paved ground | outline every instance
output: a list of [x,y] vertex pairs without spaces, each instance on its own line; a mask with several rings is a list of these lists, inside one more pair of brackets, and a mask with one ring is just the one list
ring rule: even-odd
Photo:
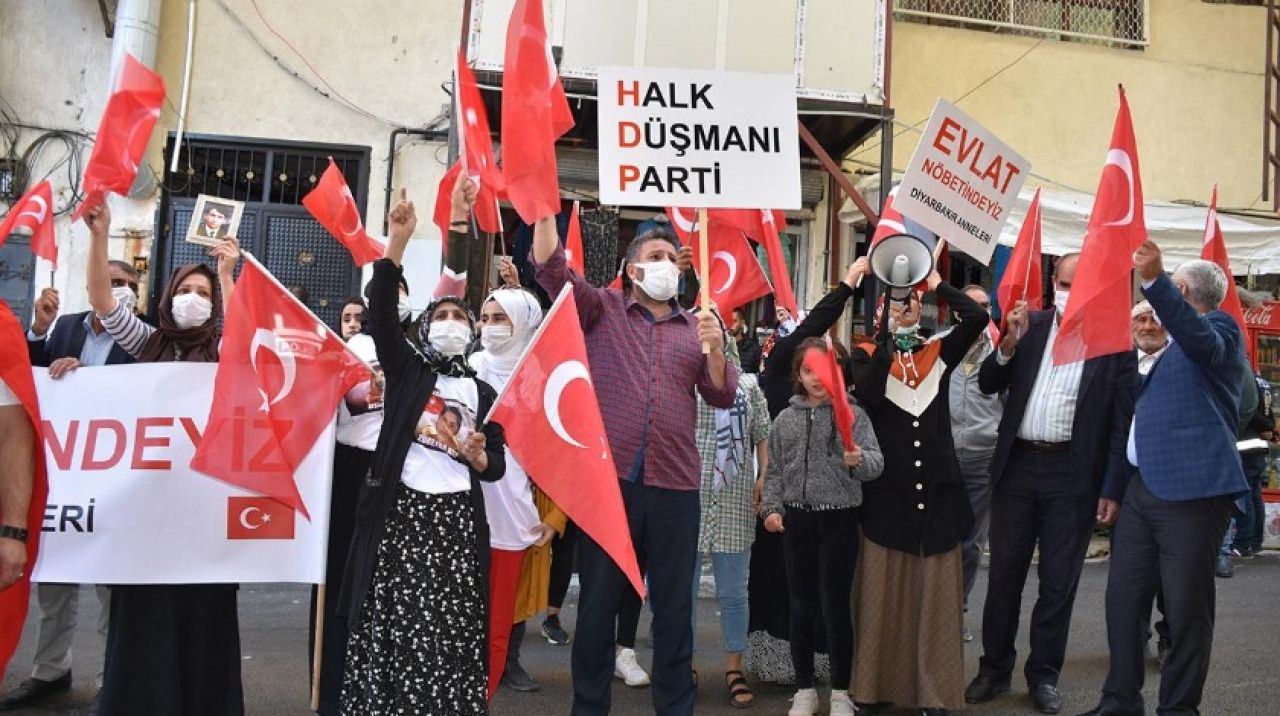
[[[1280,583],[1280,553],[1239,562],[1234,579],[1218,581],[1218,607],[1213,662],[1203,708],[1205,714],[1239,714],[1251,716],[1280,713]],[[247,712],[256,715],[307,715],[306,650],[307,588],[290,585],[254,585],[241,590],[240,603]],[[1064,714],[1076,714],[1092,707],[1105,674],[1107,655],[1102,608],[1107,569],[1105,561],[1086,565],[1076,605],[1071,645],[1061,684],[1067,703]],[[540,692],[526,695],[500,690],[492,708],[494,716],[529,716],[567,713],[570,701],[569,648],[551,646],[532,635],[526,640],[524,664],[544,685]],[[83,613],[76,638],[74,690],[48,709],[33,709],[18,713],[37,715],[86,713],[93,696],[92,676],[101,662],[100,647],[90,630],[97,613],[96,600],[87,589],[82,595]],[[743,714],[727,706],[719,679],[718,630],[714,600],[699,600],[699,667],[703,674],[697,710],[699,714]],[[651,714],[649,689],[629,689],[615,681],[614,714]],[[6,690],[25,677],[34,647],[34,625],[30,622],[1,687]],[[790,690],[757,684],[757,706],[745,713],[780,714],[786,711]],[[1026,694],[1015,694],[965,712],[992,716],[1032,713]],[[979,648],[975,642],[966,648],[966,674],[975,674]],[[1153,697],[1157,673],[1154,667],[1148,673],[1148,713],[1154,712]],[[639,648],[642,665],[650,660],[649,646],[642,636]],[[1020,651],[1024,653],[1028,603],[1024,605]],[[975,592],[975,602],[981,604],[985,582],[981,578]],[[570,630],[575,613],[570,605],[565,614]],[[647,633],[648,615],[641,622],[640,634]],[[1026,594],[1036,593],[1033,575]],[[971,626],[976,633],[981,627],[976,615]]]

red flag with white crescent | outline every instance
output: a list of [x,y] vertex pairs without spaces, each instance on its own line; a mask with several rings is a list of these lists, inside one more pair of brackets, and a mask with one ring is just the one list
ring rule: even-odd
[[1143,197],[1136,141],[1124,89],[1120,86],[1118,111],[1095,202],[1092,209],[1065,312],[1061,318],[1053,355],[1054,365],[1060,365],[1132,349],[1129,310],[1131,304],[1133,253],[1146,239]]
[[[1222,232],[1218,220],[1217,203],[1218,187],[1214,184],[1206,221],[1201,258],[1215,263],[1222,269],[1227,279],[1227,290],[1220,309],[1228,313],[1237,323],[1243,335],[1248,335],[1243,309],[1233,275]],[[1253,341],[1246,341],[1247,350],[1251,363],[1256,366],[1256,355]]]
[[566,283],[487,418],[504,426],[508,448],[538,487],[575,523],[615,561],[641,597],[645,594],[618,481],[618,477],[592,380],[585,344],[571,287]]
[[[34,441],[33,447],[34,471],[30,500],[25,523],[28,532],[24,573],[14,584],[0,592],[0,673],[5,669],[20,640],[28,609],[31,588],[30,575],[37,561],[40,538],[47,498],[47,477],[45,469],[45,454],[41,437],[41,418],[24,331],[6,302],[0,300],[0,379],[19,400],[33,429]],[[14,467],[6,463],[5,470]]]
[[273,277],[248,253],[226,314],[220,356],[206,430],[191,463],[192,468],[223,481],[260,494],[309,516],[292,475],[334,416],[338,403],[348,390],[371,375],[367,366],[348,350],[344,342]]
[[489,187],[491,191],[500,191],[503,187],[502,175],[494,159],[489,123],[484,103],[473,72],[466,62],[464,52],[460,49],[457,54],[456,83],[457,88],[458,132],[460,146],[459,157],[469,176],[480,188]]
[[165,97],[163,77],[126,52],[119,77],[102,117],[83,179],[83,187],[86,197],[71,216],[76,221],[86,212],[102,203],[108,191],[124,196],[133,184],[152,131],[159,117]]
[[[709,265],[709,275],[706,279],[709,283],[711,300],[723,316],[730,316],[733,310],[755,299],[770,294],[773,290],[751,246],[740,231],[732,227],[709,222],[711,226],[708,236]],[[696,231],[692,243],[695,269],[701,266],[699,247]]]
[[313,190],[303,197],[302,202],[309,212],[330,234],[347,248],[357,266],[363,266],[382,257],[385,251],[385,245],[370,236],[365,229],[358,206],[344,177],[331,157],[328,166]]
[[[481,182],[473,208],[472,213],[480,230],[493,234],[502,232],[502,227],[498,202],[498,194],[491,184]],[[433,213],[433,223],[440,229],[442,240],[447,239],[452,210],[451,203],[452,190],[463,167],[460,158],[442,177],[437,189],[437,195]]]
[[997,290],[997,300],[1002,312],[1002,323],[999,335],[1003,333],[1005,318],[1019,300],[1025,300],[1029,309],[1038,310],[1043,308],[1043,281],[1041,267],[1041,253],[1042,225],[1041,220],[1040,189],[1037,189],[1028,210]]
[[503,156],[503,176],[508,197],[524,221],[531,225],[541,218],[561,213],[555,142],[575,125],[553,58],[543,16],[543,0],[516,0],[509,19],[504,58],[501,140]]
[[50,182],[46,179],[31,189],[13,204],[0,227],[0,245],[2,245],[11,233],[18,228],[26,228],[31,230],[30,246],[33,253],[46,259],[56,267],[58,254],[55,234],[52,192]]

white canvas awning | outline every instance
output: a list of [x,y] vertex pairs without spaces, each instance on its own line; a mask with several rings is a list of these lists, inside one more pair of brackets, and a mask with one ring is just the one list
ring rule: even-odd
[[[1220,213],[1219,220],[1235,276],[1280,274],[1280,220],[1256,216],[1229,215]],[[1207,208],[1159,201],[1146,201],[1145,206],[1145,222],[1149,234],[1163,250],[1168,269],[1190,259],[1199,258],[1203,239]],[[1042,223],[1042,248],[1044,253],[1056,255],[1080,250],[1094,199],[1093,195],[1064,189],[1045,187],[1041,191]],[[1035,191],[1035,186],[1023,189],[999,240],[1002,245],[1013,246],[1027,209]],[[873,206],[878,204],[879,177],[871,176],[858,183],[858,188]]]

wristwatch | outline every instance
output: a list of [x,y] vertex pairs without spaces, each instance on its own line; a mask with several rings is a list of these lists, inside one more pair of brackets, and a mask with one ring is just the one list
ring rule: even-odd
[[25,528],[14,527],[9,525],[0,525],[0,538],[10,538],[25,543],[28,538],[28,530]]

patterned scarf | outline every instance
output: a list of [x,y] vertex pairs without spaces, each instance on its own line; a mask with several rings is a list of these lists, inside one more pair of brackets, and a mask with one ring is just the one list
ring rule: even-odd
[[718,409],[714,411],[716,438],[715,489],[719,490],[729,485],[746,464],[748,438],[747,434],[750,411],[745,394],[739,389],[732,407],[728,409]]
[[436,308],[443,303],[450,303],[462,308],[468,318],[468,324],[474,332],[474,320],[462,299],[455,296],[443,296],[433,300],[416,320],[416,329],[408,332],[410,345],[416,350],[429,369],[436,374],[457,378],[473,378],[476,374],[464,355],[448,356],[432,347],[429,339],[430,317]]

